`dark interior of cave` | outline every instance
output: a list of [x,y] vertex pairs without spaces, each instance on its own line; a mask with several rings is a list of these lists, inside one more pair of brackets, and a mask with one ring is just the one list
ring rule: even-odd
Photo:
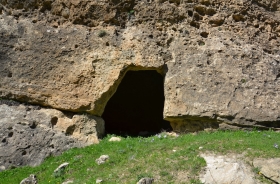
[[164,130],[169,131],[172,129],[168,121],[163,120],[164,92],[163,77],[157,71],[151,70],[143,70],[141,71],[128,71],[125,75],[118,87],[115,93],[108,102],[105,108],[105,110],[102,116],[105,121],[105,125],[106,133],[110,134],[133,136],[149,136],[160,132]]

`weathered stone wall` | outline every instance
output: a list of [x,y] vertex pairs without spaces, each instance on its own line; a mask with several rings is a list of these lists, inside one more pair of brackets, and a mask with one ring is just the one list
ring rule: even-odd
[[186,132],[209,128],[230,127],[234,126],[243,127],[280,127],[280,42],[280,3],[276,0],[211,0],[130,1],[117,1],[55,0],[43,1],[39,0],[11,1],[1,0],[0,31],[0,96],[68,111],[79,112],[87,112],[97,116],[101,116],[108,100],[112,96],[121,80],[127,70],[156,69],[165,76],[165,100],[164,115],[165,119],[170,121],[175,130]]
[[100,138],[104,133],[104,121],[100,118],[90,115],[83,114],[67,113],[52,109],[41,108],[38,106],[25,105],[8,101],[4,102],[2,99],[0,102],[0,171],[12,167],[16,167],[26,165],[34,166],[39,164],[48,156],[57,155],[73,147],[81,147],[96,143],[98,143],[98,137]]

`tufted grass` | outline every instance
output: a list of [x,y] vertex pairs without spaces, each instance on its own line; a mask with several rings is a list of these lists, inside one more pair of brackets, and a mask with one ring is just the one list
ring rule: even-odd
[[[91,184],[96,182],[96,179],[102,179],[104,183],[135,183],[143,177],[153,177],[156,183],[199,183],[199,173],[206,164],[205,160],[199,156],[200,153],[207,152],[226,155],[227,154],[239,154],[243,153],[247,159],[253,159],[254,157],[271,158],[280,156],[280,149],[274,147],[275,143],[280,146],[280,133],[269,131],[217,131],[212,133],[202,132],[195,135],[191,134],[181,135],[178,137],[168,137],[164,138],[165,133],[162,133],[161,138],[154,136],[146,138],[141,137],[131,138],[133,137],[122,138],[122,142],[110,142],[108,141],[112,135],[108,135],[97,145],[93,145],[83,148],[75,148],[68,151],[59,156],[47,158],[40,166],[34,167],[22,167],[0,172],[0,184],[16,184],[31,174],[36,174],[39,184],[45,184],[50,183],[54,184],[69,180],[73,180],[75,184]],[[58,166],[67,161],[69,164],[64,175],[57,177],[53,177],[53,172]],[[110,159],[105,164],[97,165],[94,161],[102,155],[109,155]]]

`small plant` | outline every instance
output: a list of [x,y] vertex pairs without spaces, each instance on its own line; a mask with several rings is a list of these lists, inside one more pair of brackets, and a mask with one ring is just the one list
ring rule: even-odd
[[191,179],[190,183],[193,184],[204,184],[202,182],[196,179]]
[[100,30],[98,34],[99,37],[103,37],[107,35],[107,32],[104,30]]
[[63,168],[64,169],[59,169],[58,171],[53,173],[53,176],[56,178],[62,177],[65,173],[65,169]]
[[241,82],[244,83],[247,81],[245,79],[241,79]]
[[220,27],[217,29],[220,31],[222,31],[222,28]]
[[130,10],[128,14],[131,15],[133,15],[135,11],[134,10]]
[[198,41],[198,45],[200,46],[204,46],[205,44],[205,42],[203,41]]
[[134,13],[134,10],[130,10],[128,13],[128,18],[130,21],[130,19]]
[[150,174],[144,173],[146,174],[142,173],[140,174],[138,174],[137,177],[137,181],[138,181],[143,178],[147,177],[152,178],[152,175]]
[[257,174],[261,174],[260,169],[261,168],[255,167],[252,169],[253,172]]
[[168,176],[170,174],[168,172],[164,171],[160,171],[160,176],[165,177],[163,176]]

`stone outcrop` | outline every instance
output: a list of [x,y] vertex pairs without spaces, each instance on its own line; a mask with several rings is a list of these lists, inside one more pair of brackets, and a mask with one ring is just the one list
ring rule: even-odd
[[254,158],[251,162],[244,160],[244,154],[240,155],[234,155],[230,154],[224,155],[216,155],[209,153],[204,153],[200,155],[205,159],[207,165],[204,169],[200,174],[200,181],[206,184],[217,183],[248,183],[257,184],[264,183],[264,181],[259,181],[257,175],[261,175],[265,177],[269,181],[273,183],[280,183],[279,165],[280,159],[278,158],[271,158],[267,159],[263,158]]
[[169,121],[175,131],[187,132],[201,130],[208,128],[218,128],[222,125],[227,128],[240,127],[280,128],[280,42],[280,5],[278,0],[190,0],[148,1],[126,0],[122,1],[52,0],[26,0],[22,1],[14,0],[0,0],[0,79],[0,96],[21,101],[73,112],[86,112],[96,116],[101,116],[108,101],[117,89],[118,85],[128,70],[156,70],[165,76],[164,89],[165,95],[164,118]]
[[256,158],[255,160],[254,158],[253,165],[254,167],[259,169],[260,171],[259,175],[260,174],[261,174],[272,181],[276,183],[280,183],[280,175],[279,170],[280,158],[274,158],[268,159]]
[[201,174],[200,176],[200,180],[201,182],[206,184],[219,183],[224,184],[228,183],[245,184],[260,184],[260,183],[257,179],[256,181],[255,175],[252,171],[252,168],[244,163],[244,162],[241,155],[229,156],[214,155],[208,154],[202,154],[204,155],[200,155],[206,160],[207,165],[204,170]]
[[92,144],[98,143],[98,137],[101,137],[104,132],[104,121],[100,118],[91,115],[83,114],[67,113],[52,109],[41,108],[37,106],[25,105],[7,101],[4,104],[2,99],[2,105],[0,105],[0,167],[2,170],[25,165],[37,166],[48,156],[60,154],[70,148],[77,147],[81,147]]

